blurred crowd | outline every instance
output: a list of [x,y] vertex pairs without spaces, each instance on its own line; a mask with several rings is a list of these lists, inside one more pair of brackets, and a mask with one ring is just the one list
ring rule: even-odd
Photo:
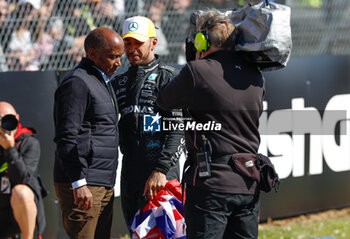
[[135,15],[141,15],[149,17],[156,24],[159,43],[157,48],[158,54],[162,56],[166,63],[181,64],[185,62],[184,51],[184,41],[186,37],[190,14],[196,9],[215,8],[232,8],[244,4],[244,0],[231,1],[227,0],[137,0],[130,1],[124,0],[0,0],[0,71],[15,70],[48,70],[67,69],[78,63],[83,55],[83,41],[87,33],[97,27],[103,26],[112,28],[121,33],[121,24],[125,18]]
[[[96,28],[102,26],[109,27],[121,34],[122,22],[128,17],[138,15],[149,17],[157,27],[158,46],[156,53],[162,57],[163,62],[170,64],[185,64],[184,42],[188,33],[189,19],[192,12],[199,9],[215,8],[220,10],[238,8],[248,3],[255,3],[262,0],[131,0],[7,0],[0,0],[0,71],[41,70],[64,70],[73,67],[83,57],[83,41],[87,33]],[[316,6],[322,6],[322,0],[297,0],[303,4],[312,4]],[[292,0],[271,0],[269,1],[288,4]]]
[[[68,63],[68,59],[79,61],[83,53],[83,41],[87,33],[98,26],[103,26],[115,27],[118,22],[120,12],[124,12],[123,7],[118,1],[103,2],[101,1],[73,1],[39,0],[22,0],[12,1],[0,0],[1,11],[0,18],[0,39],[1,45],[0,54],[4,55],[1,67],[3,69],[9,68],[15,70],[38,70],[49,66],[53,69],[57,69],[57,64]],[[13,69],[14,65],[18,68]]]

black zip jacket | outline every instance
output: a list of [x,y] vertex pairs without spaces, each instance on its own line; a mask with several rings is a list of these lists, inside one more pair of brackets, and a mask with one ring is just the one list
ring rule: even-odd
[[[216,163],[215,159],[223,156],[241,153],[247,153],[256,154],[260,143],[260,136],[258,130],[260,116],[262,112],[262,105],[264,94],[264,78],[256,66],[246,61],[237,53],[233,51],[216,51],[202,59],[189,62],[175,78],[160,91],[157,101],[158,105],[164,109],[169,109],[182,107],[186,109],[183,114],[188,113],[196,123],[208,124],[212,126],[221,125],[219,131],[212,127],[207,131],[201,130],[185,131],[186,142],[191,168],[187,171],[185,179],[190,184],[194,184],[200,187],[218,192],[251,194],[255,193],[255,184],[248,183],[228,165]],[[203,145],[202,134],[211,142],[212,150],[212,177],[205,179],[197,178],[195,156]]]
[[148,132],[144,129],[144,116],[146,115],[159,113],[162,117],[161,122],[164,117],[182,117],[182,110],[164,111],[158,108],[155,103],[159,89],[173,78],[175,69],[160,63],[158,56],[147,65],[131,66],[128,71],[118,76],[111,82],[117,96],[118,106],[120,110],[121,116],[119,123],[120,135],[120,148],[125,158],[123,160],[123,170],[122,174],[130,181],[137,181],[141,182],[148,178],[152,170],[156,170],[167,174],[170,168],[175,165],[181,153],[183,144],[183,132],[179,131],[172,131]]
[[[43,233],[46,224],[44,208],[41,191],[42,190],[41,185],[38,179],[38,168],[40,157],[40,142],[32,135],[35,131],[31,129],[24,128],[23,129],[19,123],[17,137],[15,141],[15,147],[4,151],[0,146],[0,167],[4,163],[8,163],[8,169],[5,171],[8,177],[12,188],[18,184],[24,184],[29,186],[33,190],[38,211],[37,218],[37,225],[39,234]],[[0,208],[10,207],[10,194],[0,194]],[[0,209],[0,218],[2,213]]]
[[60,183],[74,182],[85,177],[88,185],[109,187],[113,187],[115,183],[117,164],[118,166],[118,135],[117,118],[118,112],[116,104],[115,94],[108,87],[101,74],[94,63],[87,58],[83,58],[80,64],[72,71],[66,74],[64,78],[57,88],[55,95],[54,113],[55,131],[56,155],[54,169],[54,181]]

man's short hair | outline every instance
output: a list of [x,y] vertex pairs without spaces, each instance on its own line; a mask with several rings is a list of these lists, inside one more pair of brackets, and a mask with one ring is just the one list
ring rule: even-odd
[[[234,36],[234,32],[235,28],[230,19],[218,10],[212,10],[198,17],[196,24],[197,32],[203,31],[207,31],[210,43],[210,45],[218,47],[229,47],[226,43],[230,41],[233,44],[230,46],[233,46]],[[213,24],[208,24],[209,21]]]
[[101,31],[91,31],[87,36],[84,41],[84,49],[86,53],[87,53],[90,48],[95,49],[100,48],[104,49],[108,48],[108,45],[106,41],[104,33]]

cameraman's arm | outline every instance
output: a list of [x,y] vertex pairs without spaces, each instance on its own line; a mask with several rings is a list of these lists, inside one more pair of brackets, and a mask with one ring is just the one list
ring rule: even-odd
[[195,86],[192,72],[188,63],[175,78],[170,81],[170,82],[160,89],[156,102],[159,107],[165,110],[169,110],[177,108],[184,108],[192,104],[194,99],[194,90]]

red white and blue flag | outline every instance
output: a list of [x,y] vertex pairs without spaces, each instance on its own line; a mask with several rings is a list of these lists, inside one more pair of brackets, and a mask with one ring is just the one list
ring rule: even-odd
[[132,234],[133,239],[143,238],[148,239],[186,239],[186,226],[184,216],[184,208],[181,201],[182,199],[181,186],[177,180],[167,181],[164,189],[159,192],[154,199],[149,201],[144,208],[136,213],[129,226]]

